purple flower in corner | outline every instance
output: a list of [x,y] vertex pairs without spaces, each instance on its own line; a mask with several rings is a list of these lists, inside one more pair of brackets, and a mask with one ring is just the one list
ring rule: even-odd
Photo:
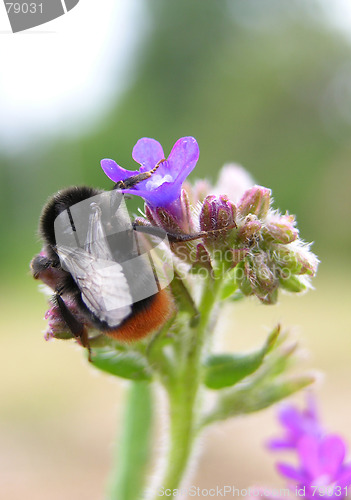
[[339,436],[334,435],[330,435],[320,438],[310,435],[305,435],[299,441],[297,445],[297,449],[300,465],[296,468],[288,464],[280,463],[277,466],[279,472],[284,476],[294,481],[298,489],[302,489],[304,498],[312,500],[317,497],[328,496],[328,498],[345,498],[347,487],[351,485],[351,463],[344,464],[346,449],[344,442]]
[[288,449],[292,449],[296,448],[299,439],[306,434],[318,437],[322,437],[323,430],[319,422],[317,414],[315,402],[312,396],[310,395],[307,400],[307,408],[301,411],[291,405],[283,406],[279,413],[279,420],[281,424],[285,429],[285,435],[280,438],[274,438],[268,442],[268,446],[271,450]]
[[110,159],[105,159],[101,161],[101,166],[108,177],[116,183],[127,179],[140,173],[151,171],[159,163],[157,170],[147,179],[136,184],[131,188],[122,190],[123,192],[137,195],[143,198],[150,207],[155,208],[170,208],[175,207],[179,203],[180,199],[182,185],[184,181],[194,168],[199,157],[199,149],[196,140],[192,137],[183,137],[178,140],[173,147],[167,159],[160,163],[165,157],[162,147],[156,140],[149,138],[143,138],[138,141],[134,147],[132,155],[134,160],[141,165],[139,171],[129,171],[121,167],[114,161]]

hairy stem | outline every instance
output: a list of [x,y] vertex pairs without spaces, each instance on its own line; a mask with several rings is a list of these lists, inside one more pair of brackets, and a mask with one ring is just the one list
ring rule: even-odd
[[107,500],[141,500],[147,471],[147,465],[150,457],[152,425],[153,417],[151,388],[149,382],[131,382],[127,399],[127,404],[122,429],[122,436],[116,441],[116,449],[108,493]]
[[200,389],[202,377],[202,356],[206,342],[209,324],[220,286],[220,280],[210,282],[204,290],[199,308],[200,320],[196,328],[192,328],[181,365],[176,379],[166,386],[169,398],[170,426],[169,449],[165,474],[155,498],[159,498],[159,493],[167,491],[167,498],[174,498],[173,491],[178,488],[185,473],[190,459],[199,425],[201,405],[201,393]]

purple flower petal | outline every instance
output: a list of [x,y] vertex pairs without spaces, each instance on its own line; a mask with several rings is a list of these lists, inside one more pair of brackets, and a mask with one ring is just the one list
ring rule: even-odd
[[311,479],[316,478],[322,475],[322,471],[320,466],[319,455],[319,441],[316,437],[309,435],[304,435],[299,441],[297,445],[297,449],[300,461],[303,469],[307,472]]
[[313,392],[308,392],[307,397],[307,408],[304,413],[306,414],[306,416],[310,417],[312,421],[318,422],[319,421],[317,409],[316,400],[312,393]]
[[345,456],[345,446],[341,438],[337,436],[327,436],[321,440],[316,437],[310,435],[306,435],[298,442],[298,453],[303,466],[310,475],[313,480],[326,475],[329,476],[331,481],[336,477]]
[[295,447],[295,440],[294,440],[289,437],[285,438],[282,438],[272,439],[267,442],[267,447],[271,450],[275,451],[276,450],[281,450],[290,449]]
[[[154,208],[160,207],[165,208],[171,207],[176,217],[182,216],[179,210],[181,190],[183,182],[195,166],[199,156],[199,149],[196,140],[192,137],[183,137],[176,142],[169,156],[168,160],[161,163],[156,171],[147,179],[136,184],[131,188],[122,191],[128,193],[143,197],[148,205]],[[140,172],[152,170],[160,160],[164,158],[163,150],[160,144],[153,139],[147,138],[143,138],[138,141],[133,150],[133,158],[141,164]],[[105,159],[101,163],[102,168],[109,178],[116,182],[126,179],[139,173],[138,171],[129,171],[122,168],[113,161]]]
[[181,184],[168,182],[164,182],[157,188],[149,190],[144,188],[148,181],[143,181],[131,189],[126,189],[122,192],[136,195],[141,197],[145,199],[147,203],[153,207],[163,207],[168,206],[175,202],[180,196]]
[[295,407],[291,406],[287,406],[283,408],[279,414],[279,420],[281,424],[290,429],[294,431],[298,429],[299,431],[302,426],[300,421],[304,418],[301,414]]
[[[307,409],[302,412],[298,412],[292,407],[286,407],[280,412],[279,419],[286,429],[286,435],[281,439],[271,440],[270,447],[275,449],[289,446],[296,437],[295,445],[290,447],[298,452],[299,464],[296,468],[288,464],[278,463],[277,468],[282,475],[296,482],[297,488],[305,488],[305,500],[310,500],[324,496],[323,492],[316,492],[316,486],[323,488],[335,488],[342,489],[351,485],[351,463],[343,464],[346,452],[346,447],[343,439],[336,435],[325,435],[319,423],[313,399],[309,398]],[[335,490],[331,496],[327,495],[332,500],[346,497],[343,490],[341,494]],[[294,489],[293,483],[289,488]]]
[[282,463],[278,463],[277,462],[276,467],[279,473],[291,479],[293,479],[300,483],[302,483],[306,482],[308,478],[306,478],[306,476],[303,471],[299,470],[292,466],[287,464]]
[[139,173],[138,171],[131,171],[124,169],[117,164],[114,160],[110,159],[102,159],[101,162],[101,166],[107,176],[112,180],[117,183]]
[[309,396],[307,402],[307,409],[300,411],[293,406],[289,405],[282,406],[278,417],[280,422],[286,431],[285,436],[277,439],[273,439],[268,442],[268,446],[271,450],[275,450],[285,448],[295,448],[299,439],[304,435],[308,434],[319,437],[324,433],[319,423],[314,401],[311,395]]
[[196,140],[192,137],[185,137],[178,140],[173,147],[171,152],[168,158],[169,167],[172,172],[172,177],[175,179],[177,176],[177,180],[183,182],[190,173],[194,168],[198,160],[199,156],[199,148]]
[[347,464],[347,465],[342,466],[337,478],[335,480],[338,486],[343,487],[351,485],[351,464]]
[[[173,147],[167,161],[163,162],[153,176],[148,180],[140,183],[137,194],[145,199],[152,207],[166,207],[176,202],[180,198],[181,188],[184,180],[194,168],[199,157],[199,149],[196,140],[192,137],[185,137],[178,140]],[[155,185],[157,178],[165,180],[156,188]],[[127,193],[132,191],[123,191]]]
[[345,456],[345,446],[342,439],[338,436],[335,435],[326,437],[320,444],[320,452],[319,450],[321,466],[323,468],[323,472],[330,475],[333,479],[337,475],[339,471]]
[[142,172],[152,170],[159,161],[164,158],[164,154],[163,149],[159,142],[151,138],[143,138],[139,139],[133,149],[132,156],[135,161],[141,165],[140,171]]

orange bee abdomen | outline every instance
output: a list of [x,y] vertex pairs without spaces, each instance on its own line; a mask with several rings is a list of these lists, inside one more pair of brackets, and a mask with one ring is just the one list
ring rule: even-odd
[[175,307],[169,292],[164,289],[153,296],[152,302],[147,304],[145,308],[141,308],[136,312],[131,314],[119,327],[114,330],[104,331],[105,334],[117,340],[129,342],[140,340],[151,333],[160,329],[175,311]]

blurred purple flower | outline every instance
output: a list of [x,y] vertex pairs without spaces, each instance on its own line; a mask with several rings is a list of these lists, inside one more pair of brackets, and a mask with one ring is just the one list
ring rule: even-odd
[[291,405],[283,406],[279,413],[278,417],[281,424],[285,429],[285,437],[271,439],[268,443],[268,447],[272,450],[287,449],[292,449],[296,448],[298,442],[301,437],[305,435],[309,435],[317,437],[321,437],[323,433],[317,414],[315,402],[312,396],[310,394],[307,400],[307,408],[301,411]]
[[[128,193],[140,196],[145,200],[147,204],[153,208],[165,208],[174,207],[176,212],[177,204],[180,204],[180,198],[182,185],[184,181],[194,168],[199,157],[199,149],[196,140],[192,137],[183,137],[176,142],[167,160],[161,163],[156,172],[152,174],[150,178],[140,182],[131,188],[122,190],[124,193]],[[121,167],[114,161],[110,159],[105,159],[101,161],[101,165],[106,175],[116,183],[138,174],[152,170],[161,159],[162,161],[165,157],[162,147],[156,140],[149,138],[141,138],[134,147],[132,155],[134,160],[141,165],[139,172],[126,170]]]
[[[50,340],[56,338],[73,338],[73,335],[68,326],[66,322],[58,305],[52,303],[50,309],[46,312],[45,316],[45,320],[47,320],[48,324],[47,330],[45,331],[44,336],[45,340]],[[89,328],[92,328],[93,325],[89,322],[85,318],[80,311],[78,307],[75,299],[71,297],[65,297],[64,303],[68,309],[82,325],[84,325]]]
[[329,435],[322,438],[309,434],[307,434],[300,438],[297,444],[297,451],[300,464],[297,468],[290,465],[282,463],[277,464],[278,471],[284,476],[290,479],[294,480],[295,487],[299,490],[303,489],[304,498],[313,500],[315,497],[342,498],[346,496],[346,487],[351,486],[351,463],[344,464],[344,460],[346,451],[346,447],[343,441],[339,436],[333,435]]

